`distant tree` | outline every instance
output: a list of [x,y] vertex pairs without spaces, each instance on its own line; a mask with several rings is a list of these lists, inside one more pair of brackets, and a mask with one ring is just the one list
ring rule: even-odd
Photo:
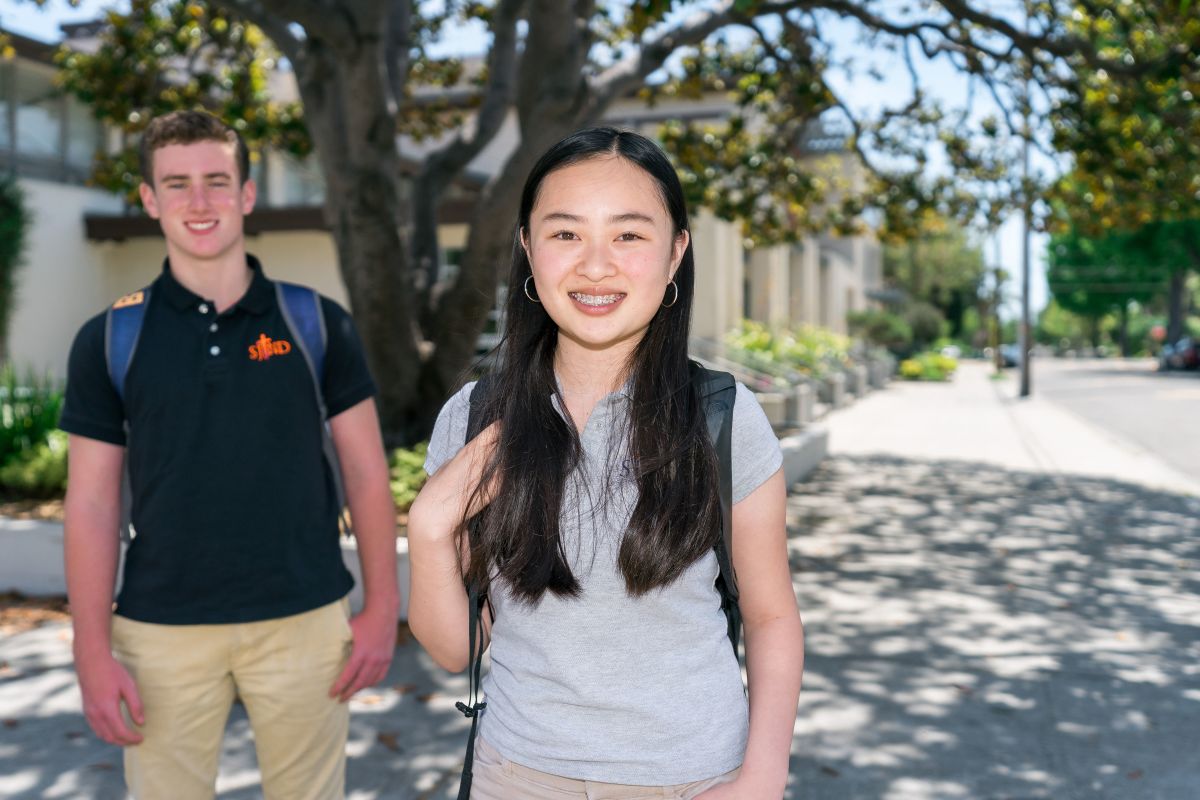
[[1164,238],[1164,227],[1168,232],[1179,229],[1177,225],[1147,225],[1133,233],[1118,232],[1094,238],[1072,231],[1052,237],[1049,245],[1047,279],[1052,294],[1060,307],[1090,321],[1092,346],[1098,345],[1100,319],[1110,312],[1119,317],[1119,341],[1123,354],[1128,354],[1128,319],[1130,303],[1146,303],[1166,289],[1171,269],[1170,238]]
[[17,287],[17,274],[21,266],[31,220],[21,189],[12,177],[0,174],[0,360],[6,359],[8,351],[8,328],[15,302]]
[[945,218],[933,217],[923,223],[919,234],[902,243],[890,243],[884,248],[883,269],[885,282],[890,286],[900,289],[912,300],[924,302],[934,306],[949,324],[949,336],[962,339],[964,332],[964,319],[969,310],[977,308],[986,270],[982,251],[963,227]]

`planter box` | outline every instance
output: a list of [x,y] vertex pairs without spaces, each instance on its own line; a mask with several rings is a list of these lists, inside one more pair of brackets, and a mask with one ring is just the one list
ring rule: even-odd
[[[67,594],[63,561],[63,528],[60,522],[32,520],[17,520],[0,517],[0,553],[4,554],[0,562],[0,591],[14,591],[31,596],[58,596]],[[349,596],[352,610],[360,610],[362,602],[361,574],[355,540],[347,538],[341,538],[342,557],[357,583]],[[398,538],[397,543],[397,573],[401,602],[401,619],[407,619],[409,574],[407,538]],[[116,586],[121,585],[119,572]]]
[[819,400],[835,409],[845,406],[847,401],[846,394],[846,376],[840,372],[834,372],[820,381],[818,394]]
[[794,484],[807,478],[827,455],[829,434],[825,427],[814,425],[798,434],[781,439],[780,444],[783,454],[783,467],[786,483],[789,488]]
[[776,428],[782,427],[787,420],[785,396],[781,393],[773,392],[756,393],[756,398],[771,425]]
[[810,424],[814,420],[816,399],[815,392],[812,386],[806,383],[801,383],[793,387],[791,392],[786,395],[786,415],[788,423],[800,427]]

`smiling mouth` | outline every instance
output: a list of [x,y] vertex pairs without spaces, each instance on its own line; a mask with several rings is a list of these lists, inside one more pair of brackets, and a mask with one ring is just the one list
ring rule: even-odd
[[216,226],[217,223],[214,219],[213,221],[197,222],[186,222],[184,226],[191,230],[201,232],[210,230]]
[[569,295],[572,299],[584,305],[592,307],[601,307],[615,303],[624,297],[625,293],[619,293],[600,295],[594,295],[577,292],[570,292]]

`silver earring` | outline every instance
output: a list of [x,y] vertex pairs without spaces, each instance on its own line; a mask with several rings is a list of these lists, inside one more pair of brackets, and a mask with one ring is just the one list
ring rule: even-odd
[[678,285],[672,280],[668,283],[674,290],[674,295],[672,301],[669,303],[664,303],[661,305],[665,308],[670,308],[678,301],[679,295]]
[[524,293],[527,298],[532,302],[540,304],[540,300],[539,300],[530,293],[529,286],[530,281],[534,278],[530,274],[526,279],[524,283]]

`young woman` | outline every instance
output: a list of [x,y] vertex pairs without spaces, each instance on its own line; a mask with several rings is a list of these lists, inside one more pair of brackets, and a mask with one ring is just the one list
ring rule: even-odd
[[803,637],[786,555],[785,488],[777,439],[750,391],[738,385],[732,426],[733,560],[740,590],[749,683],[749,706],[720,605],[714,545],[721,534],[717,460],[707,434],[703,407],[689,376],[687,341],[695,274],[681,183],[664,155],[650,140],[633,133],[598,127],[577,133],[553,146],[532,169],[520,202],[501,361],[475,411],[487,427],[465,444],[473,383],[448,400],[436,423],[426,466],[431,477],[409,513],[411,576],[410,626],[438,664],[457,672],[467,666],[469,623],[464,581],[486,586],[491,660],[476,746],[472,799],[553,798],[780,798],[784,791],[803,661]]

